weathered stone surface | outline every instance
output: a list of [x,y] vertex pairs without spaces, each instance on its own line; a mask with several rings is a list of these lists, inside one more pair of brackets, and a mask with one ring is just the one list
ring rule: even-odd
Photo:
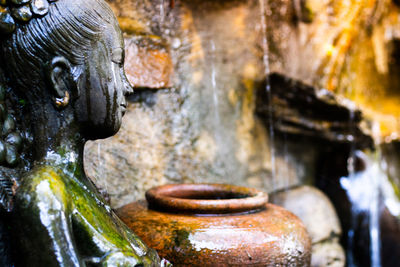
[[[215,182],[247,185],[247,177],[256,177],[254,181],[267,191],[272,190],[270,142],[264,124],[254,116],[256,80],[262,80],[264,67],[257,48],[258,31],[253,31],[260,20],[260,14],[257,2],[250,1],[191,1],[181,2],[171,11],[165,8],[164,27],[168,26],[169,34],[161,34],[171,46],[170,54],[173,60],[176,82],[171,89],[159,90],[155,92],[145,91],[137,94],[132,98],[137,102],[130,105],[125,116],[122,130],[113,138],[88,144],[86,151],[87,172],[102,187],[108,190],[114,207],[122,205],[142,197],[145,190],[155,185],[180,182]],[[147,1],[111,1],[119,16],[133,18],[129,10],[134,5],[146,5]],[[157,32],[157,22],[161,22],[158,8],[149,12],[155,16],[146,23],[151,31]],[[296,168],[292,166],[293,184],[299,184]],[[142,18],[148,16],[140,14],[136,18]],[[145,13],[147,9],[138,9]]]
[[171,55],[170,55],[168,46],[163,42],[161,38],[156,36],[142,36],[138,37],[126,37],[125,40],[126,51],[125,62],[125,68],[127,77],[131,84],[136,88],[146,88],[157,89],[171,87],[172,85],[173,65]]
[[[125,55],[125,68],[128,79],[135,88],[143,88],[158,89],[172,87],[173,68],[173,64],[170,52],[169,46],[165,40],[161,38],[163,26],[160,24],[166,15],[163,10],[159,10],[161,6],[160,2],[147,0],[143,1],[109,0],[109,2],[118,18],[121,28],[125,36],[126,57]],[[165,6],[165,11],[167,11],[167,6]]]
[[300,218],[306,226],[312,240],[313,244],[332,238],[332,237],[341,235],[341,228],[335,209],[327,197],[319,190],[313,187],[307,186],[303,186],[296,188],[274,194],[271,197],[273,203],[280,205],[292,212]]
[[338,0],[330,1],[302,0],[278,0],[270,2],[266,5],[267,23],[268,27],[267,31],[270,65],[271,71],[283,73],[319,88],[324,88],[355,101],[367,118],[379,122],[380,134],[387,139],[399,138],[400,97],[399,93],[399,62],[398,58],[400,32],[399,8],[395,6],[395,1],[364,0],[353,2]]
[[328,241],[315,244],[312,247],[312,254],[311,267],[344,267],[346,262],[345,252],[338,242],[337,240],[335,241]]
[[394,192],[396,192],[398,198],[400,198],[400,166],[399,162],[400,158],[400,142],[398,141],[394,141],[389,143],[384,144],[381,146],[382,152],[383,161],[385,162],[386,170],[387,173],[391,183],[394,189]]
[[[318,151],[312,139],[300,142],[284,132],[279,136],[269,138],[271,131],[263,116],[255,116],[258,101],[257,92],[265,78],[265,67],[263,61],[263,51],[260,47],[262,34],[260,24],[262,18],[258,1],[181,1],[172,9],[166,4],[162,10],[158,1],[139,1],[118,0],[110,1],[126,32],[128,74],[138,75],[143,78],[148,70],[159,67],[154,73],[149,74],[151,82],[156,81],[156,87],[169,85],[171,81],[158,82],[165,79],[169,62],[167,52],[171,56],[174,69],[172,88],[153,92],[146,90],[135,94],[131,99],[134,103],[128,108],[122,130],[114,138],[87,144],[86,155],[87,171],[99,185],[109,191],[114,208],[142,197],[145,190],[155,185],[180,182],[216,182],[252,186],[270,191],[314,181],[315,161]],[[342,124],[348,117],[348,109],[329,104],[329,100],[318,100],[314,88],[293,87],[298,91],[281,90],[283,94],[298,94],[300,104],[296,106],[296,97],[292,96],[289,104],[298,107],[291,109],[281,109],[279,103],[275,103],[282,112],[288,111],[291,119],[300,114],[306,114],[300,120],[307,119],[322,127],[306,129],[308,133],[329,135],[331,128],[325,126],[325,118],[318,120],[312,116],[315,106],[319,107],[317,114],[330,113],[332,118],[338,110]],[[151,65],[146,69],[140,69],[149,58],[162,64]],[[317,99],[308,106],[308,97]],[[300,121],[295,128],[305,130]],[[279,130],[278,125],[274,125],[275,130]],[[147,58],[141,59],[140,53]],[[141,87],[140,81],[135,84]],[[263,99],[264,108],[267,102]]]
[[[136,101],[128,110],[123,131],[111,139],[87,144],[88,173],[111,193],[114,208],[144,196],[143,192],[154,185],[179,182],[216,182],[249,185],[269,191],[295,186],[305,182],[316,184],[327,192],[337,207],[345,226],[351,218],[349,203],[340,200],[345,193],[336,180],[348,173],[347,158],[351,149],[370,146],[372,142],[360,125],[372,126],[362,120],[361,113],[380,122],[381,134],[389,139],[396,139],[400,114],[398,46],[400,37],[398,10],[388,1],[359,1],[346,5],[347,1],[286,0],[266,1],[214,1],[186,0],[178,1],[172,10],[167,1],[147,0],[140,1],[122,0],[110,0],[126,35],[128,64],[132,75],[137,75],[136,86],[157,88],[167,86],[172,88],[154,93],[145,90],[132,98]],[[264,85],[266,69],[263,63],[264,45],[268,43],[270,70],[294,79],[276,79],[271,75],[273,110],[267,109],[268,97],[255,94],[259,88],[265,93]],[[353,112],[330,92],[351,98],[361,107]],[[263,34],[260,4],[266,2],[267,36]],[[169,62],[168,55],[173,65],[174,77],[167,82],[165,73]],[[153,35],[163,38],[152,48]],[[338,235],[337,229],[331,226],[324,229]],[[272,128],[268,123],[270,111],[274,117]],[[146,65],[148,60],[151,64],[144,71],[136,66]],[[155,67],[157,72],[145,72]],[[328,171],[323,171],[327,165],[331,166]],[[138,80],[146,76],[145,82]],[[321,251],[327,248],[321,244]]]
[[120,24],[121,28],[125,33],[132,34],[140,34],[140,35],[152,33],[156,26],[152,21],[152,17],[156,18],[157,12],[156,8],[158,3],[157,1],[147,0],[138,1],[120,0],[108,0],[107,2],[109,3],[117,17]]
[[271,194],[271,201],[276,204],[281,206],[292,212],[300,218],[304,223],[312,241],[312,267],[341,267],[345,266],[345,253],[339,242],[339,238],[342,232],[338,217],[334,208],[329,199],[319,190],[310,186],[302,186],[285,191]]
[[266,90],[266,86],[264,82],[260,87],[257,94],[257,104],[256,113],[266,124],[270,124],[271,119],[275,131],[291,135],[304,136],[316,140],[349,144],[355,144],[359,147],[372,147],[373,143],[371,137],[364,132],[360,125],[362,118],[361,111],[344,101],[341,102],[333,93],[323,89],[319,90],[313,87],[296,80],[289,78],[277,73],[274,73],[269,76],[268,82],[270,86],[270,95],[272,105],[269,105],[269,95]]
[[400,218],[399,214],[392,214],[388,208],[385,208],[381,214],[380,220],[381,240],[381,250],[382,266],[394,266],[398,265],[398,257],[400,254]]

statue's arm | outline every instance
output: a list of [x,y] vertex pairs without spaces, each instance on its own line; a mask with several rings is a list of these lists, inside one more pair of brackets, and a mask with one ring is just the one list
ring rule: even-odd
[[[111,212],[110,216],[101,216],[108,213],[100,204],[93,208],[90,200],[84,203],[88,209],[84,208],[78,209],[73,213],[73,223],[74,235],[78,248],[81,253],[85,263],[97,264],[100,266],[142,266],[148,267],[153,266],[161,266],[158,256],[154,250],[147,248],[145,244],[135,235]],[[90,210],[92,214],[86,214],[85,210]]]
[[14,239],[18,244],[18,254],[23,255],[23,257],[16,259],[18,265],[25,266],[83,266],[80,261],[74,240],[71,233],[71,219],[69,215],[71,208],[66,195],[65,185],[60,177],[55,172],[42,170],[34,174],[24,178],[17,192],[13,214],[13,228],[16,227],[13,233]]

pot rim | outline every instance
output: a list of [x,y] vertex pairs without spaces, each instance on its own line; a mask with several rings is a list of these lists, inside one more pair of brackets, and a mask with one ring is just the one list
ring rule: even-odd
[[236,213],[256,211],[263,209],[268,202],[268,194],[257,189],[239,186],[224,184],[170,184],[152,188],[146,192],[146,198],[149,204],[149,209],[164,210],[176,213],[209,214],[217,214]]

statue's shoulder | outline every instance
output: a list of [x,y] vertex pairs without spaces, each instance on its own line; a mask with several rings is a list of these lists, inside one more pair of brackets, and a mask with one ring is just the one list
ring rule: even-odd
[[36,166],[29,171],[23,175],[22,179],[24,182],[28,180],[32,183],[39,183],[44,180],[48,180],[51,182],[56,182],[63,180],[64,175],[61,169],[56,167],[57,166],[43,165],[38,165],[40,166]]
[[41,195],[52,195],[60,199],[64,199],[67,192],[66,187],[66,181],[67,177],[62,171],[62,170],[56,167],[47,165],[43,165],[32,168],[32,170],[26,173],[22,176],[21,183],[17,191],[17,197],[20,198],[29,195],[29,198],[34,197],[38,197]]

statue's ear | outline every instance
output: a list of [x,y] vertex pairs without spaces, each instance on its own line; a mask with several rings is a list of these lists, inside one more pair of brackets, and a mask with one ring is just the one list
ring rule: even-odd
[[64,57],[59,56],[52,59],[52,60],[48,65],[46,69],[47,74],[49,83],[49,87],[54,103],[57,108],[62,108],[68,105],[70,98],[71,93],[75,94],[76,89],[76,85],[74,82],[71,65],[69,61]]

